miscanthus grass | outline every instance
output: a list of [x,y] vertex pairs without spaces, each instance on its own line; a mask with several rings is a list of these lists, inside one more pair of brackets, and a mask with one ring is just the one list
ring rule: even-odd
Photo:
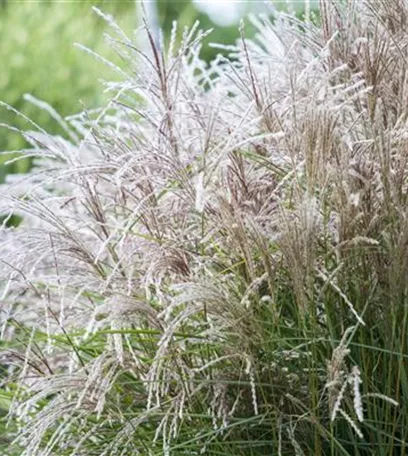
[[[174,27],[169,46],[154,38],[146,25],[137,31],[150,47],[144,52],[108,18],[112,32],[107,38],[125,62],[116,82],[106,84],[112,101],[102,109],[62,119],[52,109],[30,97],[61,124],[63,135],[51,136],[31,119],[22,135],[32,146],[24,154],[33,157],[34,167],[28,175],[11,177],[1,189],[1,213],[6,215],[1,232],[1,408],[6,411],[2,441],[5,453],[24,456],[67,455],[395,455],[407,454],[408,405],[407,298],[408,256],[408,4],[404,1],[324,1],[318,16],[309,11],[305,22],[284,14],[250,19],[259,32],[253,40],[246,40],[244,23],[236,46],[225,48],[210,65],[200,60],[200,47],[211,39],[196,26],[183,32]],[[7,218],[13,214],[23,219],[18,228],[8,227]]]

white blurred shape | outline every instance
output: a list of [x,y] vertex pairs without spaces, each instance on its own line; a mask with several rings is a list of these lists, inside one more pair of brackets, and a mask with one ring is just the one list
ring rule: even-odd
[[207,14],[214,23],[221,26],[228,26],[238,22],[245,13],[247,1],[231,0],[194,0],[194,3],[199,10]]

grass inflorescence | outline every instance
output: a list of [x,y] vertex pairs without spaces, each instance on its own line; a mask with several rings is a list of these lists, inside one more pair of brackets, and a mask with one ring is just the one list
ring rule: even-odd
[[248,40],[242,23],[240,40],[209,64],[200,59],[201,45],[210,38],[196,26],[178,33],[175,25],[168,48],[153,37],[147,25],[138,31],[150,46],[144,52],[107,17],[113,32],[107,39],[127,65],[116,69],[121,81],[105,86],[112,96],[106,108],[59,120],[67,136],[52,136],[32,122],[23,137],[32,145],[33,170],[2,185],[1,213],[21,217],[19,227],[2,226],[0,259],[2,335],[0,405],[8,429],[1,440],[7,454],[36,455],[294,455],[403,455],[407,453],[408,385],[407,317],[408,237],[408,68],[407,35],[408,5],[405,1],[321,1],[320,13],[302,21],[290,14],[250,18],[259,33]]

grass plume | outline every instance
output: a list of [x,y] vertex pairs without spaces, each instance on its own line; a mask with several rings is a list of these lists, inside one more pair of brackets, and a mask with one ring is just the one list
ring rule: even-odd
[[7,449],[21,455],[266,455],[375,455],[406,454],[408,425],[407,328],[408,157],[407,2],[351,1],[322,1],[319,18],[310,11],[306,22],[281,12],[272,18],[251,18],[259,32],[253,40],[246,39],[244,24],[237,45],[208,65],[200,59],[200,49],[207,34],[197,28],[182,31],[178,49],[175,28],[169,51],[156,42],[147,27],[142,31],[151,48],[144,53],[113,24],[109,42],[127,62],[120,81],[106,86],[113,99],[104,109],[64,119],[67,138],[52,136],[39,129],[23,133],[32,146],[36,164],[31,173],[3,184],[0,212],[23,217],[18,228],[2,226],[0,262],[4,377],[2,393],[8,405]]

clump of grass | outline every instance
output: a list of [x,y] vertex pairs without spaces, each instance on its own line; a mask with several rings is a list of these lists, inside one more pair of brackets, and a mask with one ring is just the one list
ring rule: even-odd
[[221,57],[207,66],[198,56],[206,33],[195,28],[184,31],[179,50],[171,44],[165,51],[153,38],[147,26],[142,30],[151,49],[145,54],[109,19],[114,35],[107,38],[128,64],[118,71],[124,82],[108,85],[113,100],[103,110],[64,119],[66,138],[51,136],[36,126],[23,134],[33,147],[35,166],[31,173],[2,187],[1,211],[18,215],[24,220],[17,228],[3,227],[1,257],[3,362],[8,364],[3,375],[12,450],[21,455],[266,455],[385,455],[406,453],[407,406],[407,239],[407,91],[406,24],[408,9],[406,2],[321,2],[320,16],[303,23],[291,15],[279,14],[272,19],[251,18],[259,32],[254,40],[246,40],[244,25],[237,46],[229,48],[230,58]]

